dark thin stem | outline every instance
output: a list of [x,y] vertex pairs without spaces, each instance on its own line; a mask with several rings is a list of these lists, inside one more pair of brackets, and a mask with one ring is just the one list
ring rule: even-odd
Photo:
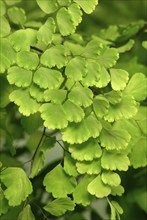
[[32,157],[32,159],[33,161],[35,157],[38,150],[40,146],[42,141],[45,134],[46,128],[44,127],[42,135],[38,144],[34,153]]
[[60,145],[58,146],[62,146],[60,147],[65,151],[70,154],[70,152],[63,147],[61,143],[57,140],[57,143]]
[[33,155],[31,159],[31,163],[30,174],[33,166],[33,162],[36,155],[40,146],[45,135],[46,127],[44,127],[42,135],[39,142]]
[[30,48],[37,51],[41,53],[43,53],[43,50],[40,49],[33,46],[30,47]]

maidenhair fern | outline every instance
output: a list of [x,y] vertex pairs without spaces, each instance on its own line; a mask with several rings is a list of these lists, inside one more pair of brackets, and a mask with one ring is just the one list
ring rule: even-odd
[[[40,141],[31,160],[31,170],[28,177],[22,168],[17,165],[13,167],[2,162],[1,167],[1,203],[0,214],[5,216],[10,208],[21,205],[16,219],[35,220],[35,215],[31,210],[31,194],[33,190],[34,178],[38,176],[45,166],[45,153],[54,147],[57,142],[63,149],[64,153],[63,160],[44,172],[44,176],[41,180],[47,193],[51,193],[51,197],[43,207],[39,207],[54,216],[60,216],[69,211],[75,211],[76,205],[89,206],[94,199],[107,198],[111,211],[111,220],[119,219],[123,211],[114,196],[122,196],[125,190],[121,184],[121,171],[127,171],[130,166],[137,168],[146,166],[145,125],[145,108],[142,104],[146,97],[146,78],[143,73],[137,72],[132,75],[119,62],[119,56],[132,48],[135,42],[131,37],[146,24],[142,21],[131,25],[136,28],[131,36],[128,27],[111,26],[107,29],[101,30],[99,34],[86,38],[75,30],[82,20],[82,14],[92,14],[99,0],[33,0],[31,5],[34,14],[30,14],[27,7],[28,1],[14,0],[0,1],[1,7],[1,49],[0,53],[1,65],[1,74],[0,79],[2,83],[1,112],[2,123],[1,127],[6,133],[6,138],[11,144],[11,130],[6,124],[9,119],[7,108],[8,104],[12,107],[14,102],[17,107],[17,115],[21,114],[21,125],[25,132],[31,134],[39,128],[45,127]],[[146,49],[146,41],[141,43]],[[116,42],[122,42],[121,46]]]

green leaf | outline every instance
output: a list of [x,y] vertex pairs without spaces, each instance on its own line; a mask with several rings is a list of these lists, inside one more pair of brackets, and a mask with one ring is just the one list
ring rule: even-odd
[[0,72],[3,73],[15,62],[16,55],[14,50],[13,49],[11,45],[7,39],[1,39],[1,44],[0,55],[1,65]]
[[118,60],[119,56],[118,51],[117,53],[117,49],[113,48],[103,47],[103,49],[102,49],[100,54],[98,58],[98,61],[100,65],[106,67],[104,68],[109,68],[115,65],[117,60]]
[[57,0],[58,4],[61,6],[68,6],[71,2],[71,0]]
[[31,84],[31,86],[29,88],[29,92],[30,96],[37,100],[37,102],[44,102],[44,90],[40,88],[40,87],[35,84]]
[[54,19],[50,17],[51,18],[48,18],[44,25],[41,26],[37,33],[37,39],[42,42],[46,44],[47,45],[51,43],[53,38],[53,35],[55,31],[55,23]]
[[141,167],[145,167],[147,164],[147,151],[146,146],[147,148],[146,143],[146,137],[140,136],[142,137],[139,137],[135,144],[133,146],[129,156],[131,164],[135,169]]
[[89,193],[96,196],[97,198],[101,198],[106,197],[111,193],[111,188],[107,185],[104,184],[101,179],[100,175],[99,175],[93,180],[91,181],[93,182],[90,182],[87,188]]
[[101,159],[101,164],[104,169],[109,170],[117,170],[117,169],[121,171],[127,171],[130,164],[129,158],[124,154],[114,151],[115,152],[111,151],[104,151]]
[[25,116],[29,116],[29,115],[37,112],[39,107],[39,104],[29,95],[29,91],[27,90],[26,90],[19,89],[15,90],[11,93],[9,97],[11,102],[13,102],[20,107],[19,108],[20,113],[21,113]]
[[6,4],[9,6],[15,5],[21,2],[21,0],[5,0]]
[[131,50],[134,45],[135,41],[132,39],[130,39],[126,44],[122,46],[117,48],[117,50],[119,53],[123,53],[127,51]]
[[119,185],[117,186],[111,186],[111,194],[114,196],[122,196],[123,192],[124,194],[124,190],[123,186]]
[[76,163],[77,170],[80,174],[84,174],[86,173],[90,175],[95,174],[99,174],[101,171],[101,166],[100,159],[94,159],[91,161],[82,161],[82,162],[80,161]]
[[21,8],[16,7],[12,7],[8,9],[7,13],[9,18],[12,23],[19,25],[23,25],[25,23],[26,19],[25,11]]
[[4,2],[2,1],[0,1],[0,16],[1,16],[5,15],[6,11],[6,6]]
[[37,112],[37,113],[31,115],[27,117],[23,116],[22,115],[21,122],[22,126],[26,132],[30,134],[35,132],[42,124],[42,120],[40,116],[40,113]]
[[92,1],[82,0],[83,1],[79,0],[74,0],[74,2],[75,2],[82,8],[84,12],[88,14],[92,13],[92,12],[95,8],[98,3],[98,0],[90,0]]
[[61,129],[67,127],[68,123],[67,118],[62,105],[58,104],[48,103],[47,104],[43,104],[40,108],[41,116],[44,121],[44,126],[48,127],[50,129]]
[[47,13],[45,14],[50,14],[54,12],[58,9],[57,1],[56,0],[52,1],[54,0],[47,0],[49,1],[43,0],[36,0],[37,3],[43,12]]
[[94,179],[93,176],[85,175],[80,181],[80,182],[75,189],[73,193],[74,202],[77,204],[83,204],[81,205],[85,206],[89,205],[94,198],[87,190],[87,187],[90,182]]
[[75,104],[78,104],[76,105],[87,107],[91,105],[92,104],[93,94],[91,90],[89,88],[83,87],[79,85],[79,86],[74,87],[71,91],[68,96],[69,100]]
[[56,45],[58,46],[53,46],[45,51],[41,57],[41,64],[50,68],[57,66],[59,69],[66,65],[66,56],[65,49],[63,45]]
[[44,207],[45,210],[55,216],[60,216],[64,214],[65,214],[65,212],[69,210],[69,211],[73,211],[75,206],[74,202],[69,198],[68,197],[66,198],[62,198],[56,199],[51,202]]
[[93,109],[96,115],[96,116],[101,118],[108,112],[109,104],[109,103],[106,98],[100,95],[96,96],[93,102]]
[[104,97],[106,97],[108,101],[112,104],[116,104],[121,102],[122,98],[122,93],[119,91],[115,91],[113,90],[109,92],[104,94]]
[[66,173],[70,176],[75,176],[75,178],[78,174],[76,167],[76,161],[71,157],[69,153],[67,153],[66,155],[65,153],[64,160],[64,169]]
[[7,199],[5,198],[2,190],[0,190],[0,216],[6,213],[7,213],[8,209],[9,208]]
[[107,120],[109,122],[117,121],[118,120],[124,118],[128,119],[131,118],[136,115],[137,111],[137,105],[133,97],[131,96],[123,96],[121,102],[114,105],[110,104],[109,110],[107,114],[104,116],[105,120]]
[[8,69],[8,73],[7,78],[10,84],[14,84],[18,87],[24,87],[24,88],[29,86],[31,84],[32,80],[32,72],[28,70],[26,70],[17,66],[14,66]]
[[8,21],[7,20],[4,16],[2,16],[0,17],[1,21],[1,28],[0,37],[5,37],[10,34],[11,28]]
[[100,77],[98,81],[96,83],[95,81],[95,86],[99,88],[102,88],[107,86],[110,81],[110,76],[107,70],[105,69],[107,68],[102,67],[101,66],[100,70],[99,74],[100,72],[99,77]]
[[75,178],[68,176],[63,169],[61,165],[57,165],[54,169],[49,172],[45,177],[43,183],[46,188],[47,193],[48,192],[51,192],[55,198],[65,198],[67,195],[72,193],[76,185],[76,181]]
[[101,69],[99,64],[96,61],[88,59],[86,61],[86,67],[87,69],[86,74],[82,80],[83,85],[87,87],[97,85],[98,80],[99,81],[101,73],[100,75],[100,73]]
[[92,161],[93,159],[101,157],[102,153],[102,151],[98,143],[98,140],[96,139],[89,139],[89,140],[81,144],[77,144],[71,145],[69,146],[69,150],[71,154],[71,156],[75,159],[79,161]]
[[67,78],[71,79],[75,81],[79,81],[83,79],[82,78],[86,75],[87,72],[86,67],[86,63],[84,58],[78,57],[74,57],[76,58],[71,59],[67,65],[65,71],[65,75],[66,73]]
[[55,89],[59,88],[63,81],[63,78],[60,72],[56,70],[46,68],[42,67],[40,67],[34,74],[33,80],[35,84],[36,83],[40,88],[47,89],[47,88],[50,89]]
[[46,90],[44,93],[44,100],[46,101],[50,101],[56,104],[60,104],[66,99],[67,91],[62,89],[49,89],[50,90]]
[[[26,174],[23,169],[14,167],[8,167],[8,168],[4,170],[1,174],[1,180],[3,183],[7,188],[4,193],[4,194],[6,198],[9,202],[8,202],[10,206],[15,206],[20,205],[22,201],[26,201],[25,200],[30,193],[31,195],[32,189],[32,185],[28,178],[27,178]],[[16,182],[16,176],[17,178],[17,185]],[[18,191],[18,187],[19,185],[19,189]]]
[[4,108],[5,107],[10,103],[9,96],[12,90],[12,89],[7,80],[5,76],[4,75],[0,75],[0,95],[1,93],[0,98],[0,108]]
[[121,129],[116,129],[112,127],[109,128],[111,129],[103,128],[100,134],[100,137],[101,145],[107,149],[108,150],[121,150],[126,149],[131,138],[130,134],[125,130]]
[[119,185],[121,181],[120,176],[116,173],[111,171],[107,172],[105,171],[103,172],[102,173],[101,178],[104,184],[107,184],[111,186],[118,186]]
[[83,57],[87,58],[91,60],[92,58],[92,60],[95,59],[93,60],[97,59],[100,54],[101,49],[102,51],[103,45],[103,44],[98,42],[97,40],[92,40],[90,41],[89,41],[80,55],[85,56]]
[[142,45],[146,50],[147,48],[147,41],[143,41],[142,44]]
[[79,106],[71,102],[72,101],[67,100],[63,105],[63,108],[66,115],[68,121],[72,122],[76,122],[76,123],[81,121],[84,117],[85,115],[83,109]]
[[53,148],[56,142],[56,139],[53,137],[48,137],[50,138],[46,138],[41,146],[37,152],[34,158],[32,165],[31,174],[30,172],[29,178],[33,178],[43,169],[45,162],[45,160],[46,158],[44,153],[48,151]]
[[18,66],[19,66],[28,70],[35,70],[37,67],[39,63],[39,58],[37,54],[32,52],[25,51],[21,51],[17,53],[17,62]]
[[74,32],[75,31],[75,27],[73,23],[72,18],[68,11],[65,7],[62,7],[57,13],[56,17],[59,30],[61,34],[61,35],[66,36]]
[[123,214],[123,211],[119,204],[115,201],[111,201],[111,203],[108,199],[109,206],[110,204],[111,212],[111,220],[115,220],[120,219],[120,218],[119,214]]
[[71,144],[77,143],[78,144],[82,143],[86,141],[91,137],[95,138],[98,137],[100,132],[102,128],[101,123],[94,118],[93,116],[90,116],[78,123],[70,123],[66,129],[62,130],[62,137],[64,141],[66,141]]
[[130,80],[125,90],[124,89],[124,94],[126,95],[130,95],[130,94],[134,97],[136,101],[140,101],[144,100],[147,96],[147,79],[144,74],[140,73],[135,73]]
[[113,89],[113,90],[118,91],[123,90],[125,88],[127,83],[129,79],[129,75],[128,72],[124,71],[126,70],[118,69],[110,69],[111,81],[111,85]]
[[82,18],[82,11],[80,9],[79,5],[75,3],[71,4],[68,8],[68,13],[70,14],[72,22],[73,22],[74,26],[77,26],[80,22],[81,24]]
[[25,206],[20,214],[19,213],[18,220],[35,220],[35,218],[32,212],[31,207],[29,204]]

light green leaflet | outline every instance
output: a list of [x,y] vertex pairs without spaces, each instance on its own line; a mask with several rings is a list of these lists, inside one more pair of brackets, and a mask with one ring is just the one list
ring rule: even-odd
[[70,14],[71,18],[72,21],[74,26],[77,26],[82,20],[82,11],[80,9],[79,5],[75,3],[71,4],[68,8],[68,13]]
[[111,189],[110,186],[104,184],[101,179],[100,175],[99,174],[95,179],[92,180],[92,182],[90,182],[87,188],[89,193],[92,195],[94,195],[98,198],[101,198],[106,197],[111,193]]
[[8,69],[8,74],[7,78],[10,84],[14,84],[19,87],[27,87],[31,84],[32,78],[32,72],[30,71],[17,66],[14,66]]
[[66,54],[65,49],[63,45],[56,45],[58,46],[53,46],[48,49],[42,54],[41,59],[41,64],[50,68],[57,66],[59,69],[66,65],[67,60],[66,59]]
[[125,90],[124,89],[124,94],[129,95],[131,94],[134,98],[136,101],[140,101],[144,100],[147,96],[147,79],[144,74],[140,73],[135,73],[130,80]]
[[35,84],[31,84],[31,86],[29,88],[29,95],[33,98],[37,100],[37,102],[43,102],[44,100],[44,90],[40,88],[40,87]]
[[15,62],[16,55],[14,50],[8,40],[4,38],[4,40],[2,37],[1,42],[1,46],[0,55],[1,65],[0,72],[3,73]]
[[114,196],[122,196],[122,194],[123,194],[125,190],[124,190],[123,186],[119,185],[117,186],[111,186],[111,194]]
[[98,141],[99,140],[95,139],[92,138],[87,141],[81,144],[77,144],[71,145],[69,146],[69,150],[71,154],[71,156],[75,159],[79,161],[91,161],[96,158],[99,158],[101,156],[102,152],[102,151],[98,143]]
[[104,117],[106,121],[111,122],[116,121],[122,118],[124,118],[128,119],[134,117],[137,112],[137,104],[132,96],[128,95],[129,96],[123,96],[121,102],[113,105],[111,104],[110,103],[109,110],[105,116]]
[[26,51],[30,51],[30,46],[32,46],[36,44],[37,43],[37,39],[36,34],[37,36],[37,31],[33,29],[29,28],[25,29],[21,29],[16,31],[12,33],[9,37],[10,42],[13,47],[17,52],[21,50]]
[[83,9],[85,13],[90,14],[95,8],[98,3],[98,0],[84,1],[78,0],[74,0],[74,2],[75,2]]
[[110,69],[111,81],[111,85],[113,89],[113,90],[118,91],[123,90],[125,88],[127,83],[129,79],[129,75],[128,72],[124,71],[126,70],[118,69]]
[[83,77],[86,76],[87,72],[85,59],[80,57],[76,57],[72,59],[71,59],[67,65],[65,71],[66,76],[70,79],[75,80],[73,81],[78,81],[82,80]]
[[81,121],[84,117],[85,115],[83,109],[79,106],[68,100],[63,104],[64,111],[66,115],[68,121],[71,122],[76,122],[76,123]]
[[70,101],[80,106],[88,107],[89,106],[92,104],[93,93],[92,92],[89,88],[83,87],[79,85],[79,86],[74,87],[69,94],[68,97]]
[[91,59],[87,59],[86,62],[86,71],[85,73],[87,74],[83,75],[82,84],[87,87],[97,85],[97,83],[100,79],[101,71],[100,65],[95,61]]
[[108,111],[109,107],[109,103],[106,98],[100,95],[98,96],[96,96],[93,102],[93,108],[94,112],[98,118],[99,117],[102,118]]
[[35,218],[32,212],[31,207],[29,204],[25,206],[20,214],[19,213],[18,220],[28,220],[26,219],[31,220],[35,220]]
[[61,104],[47,103],[48,104],[43,104],[40,108],[41,116],[44,121],[44,126],[48,127],[50,129],[61,129],[67,127],[68,123],[67,118],[62,105]]
[[11,102],[13,102],[20,107],[19,108],[20,113],[21,113],[26,116],[30,116],[29,115],[37,112],[40,105],[36,102],[36,100],[32,98],[29,94],[29,91],[28,90],[18,89],[16,90],[15,90],[11,93],[9,97]]
[[77,170],[80,174],[84,174],[86,173],[90,175],[95,174],[99,174],[101,171],[101,166],[100,159],[93,159],[93,161],[80,161],[76,163]]
[[12,23],[19,25],[23,25],[25,23],[26,19],[25,11],[21,8],[16,7],[13,7],[9,8],[7,13],[9,18]]
[[50,101],[56,104],[60,104],[65,100],[67,95],[67,91],[62,89],[49,89],[44,92],[44,97],[45,101]]
[[[138,138],[136,142],[134,144],[132,148],[132,151],[131,151],[129,156],[130,158],[131,165],[135,168],[144,167],[147,165],[147,158],[146,160],[147,156],[146,143],[146,138],[147,137],[143,136],[139,138]],[[141,147],[138,147],[139,146]]]
[[64,169],[66,173],[70,176],[76,177],[77,175],[78,177],[78,172],[77,171],[75,163],[76,165],[76,161],[71,157],[69,153],[66,153],[64,157]]
[[54,169],[49,172],[45,177],[43,183],[46,188],[47,193],[48,192],[51,192],[55,198],[64,198],[68,195],[66,194],[71,194],[74,190],[75,187],[77,183],[76,184],[76,179],[73,177],[68,176],[65,172],[61,165],[57,165]]
[[59,198],[54,200],[45,206],[44,209],[48,212],[55,216],[60,216],[64,214],[65,214],[66,211],[73,211],[75,206],[74,202],[69,198],[68,197],[66,198]]
[[71,17],[68,11],[65,7],[62,7],[57,13],[57,17],[56,17],[59,30],[60,30],[61,35],[66,36],[72,33],[74,33],[75,29],[75,27],[71,19]]
[[107,199],[111,209],[111,220],[118,220],[116,219],[120,220],[120,214],[123,214],[123,210],[119,204],[115,201],[111,201],[111,202]]
[[49,1],[43,0],[36,0],[37,3],[41,9],[43,11],[47,14],[53,13],[54,12],[58,9],[57,0],[52,1],[54,0],[47,0]]
[[1,28],[0,37],[5,37],[10,34],[11,29],[9,23],[5,17],[3,16],[1,16],[0,20],[1,18]]
[[47,45],[51,43],[53,38],[53,35],[55,31],[55,22],[53,18],[48,18],[44,25],[40,27],[40,28],[37,33],[37,39],[42,42],[46,44]]
[[63,78],[60,72],[56,70],[51,69],[42,67],[40,67],[34,74],[33,80],[35,84],[36,83],[40,88],[47,89],[47,88],[50,89],[55,89],[59,88],[59,87],[63,81]]
[[94,196],[93,196],[87,191],[87,187],[90,182],[94,179],[94,177],[90,175],[90,176],[88,175],[86,175],[82,178],[81,179],[79,183],[76,187],[73,193],[74,202],[77,204],[83,204],[81,205],[85,206],[89,205],[94,198]]
[[62,130],[62,138],[63,140],[69,142],[67,143],[73,144],[77,143],[78,144],[83,143],[83,142],[88,140],[91,137],[95,138],[99,136],[100,130],[101,132],[102,127],[101,123],[93,116],[89,116],[81,121],[82,122],[76,123],[70,123],[66,128]]
[[[12,167],[8,167],[8,168],[4,170],[1,174],[1,180],[3,183],[7,188],[4,192],[4,194],[6,198],[7,199],[10,206],[15,206],[20,205],[22,201],[24,201],[27,197],[32,191],[32,185],[30,181],[27,177],[25,171],[20,168]],[[16,176],[17,178],[17,185],[16,182]],[[18,189],[19,186],[19,191]]]
[[116,173],[111,171],[107,172],[105,171],[103,172],[102,173],[101,178],[104,184],[107,184],[111,186],[118,186],[119,185],[121,181],[120,176]]
[[125,171],[128,170],[128,167],[130,164],[129,158],[124,154],[123,153],[119,153],[116,151],[104,151],[101,159],[101,164],[104,169],[109,170],[117,170],[117,169],[121,171]]
[[126,149],[131,138],[130,134],[125,130],[121,129],[116,129],[112,127],[111,127],[108,129],[103,128],[100,134],[100,137],[101,145],[107,149],[108,150],[119,150]]
[[5,15],[6,11],[6,6],[4,2],[2,1],[0,1],[0,16],[1,16]]
[[39,63],[39,58],[37,54],[32,52],[25,51],[21,51],[17,53],[17,61],[16,61],[18,65],[19,66],[24,68],[28,70],[35,70],[37,67]]

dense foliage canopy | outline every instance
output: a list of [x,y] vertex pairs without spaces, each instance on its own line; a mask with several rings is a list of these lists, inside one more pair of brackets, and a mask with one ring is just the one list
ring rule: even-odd
[[147,130],[146,119],[147,115],[146,106],[147,87],[146,70],[146,57],[147,43],[146,39],[147,25],[145,18],[145,1],[134,1],[82,0],[0,0],[1,29],[0,38],[1,43],[0,54],[0,119],[1,153],[0,161],[1,177],[0,212],[1,220],[39,220],[43,219],[76,220],[94,220],[98,219],[125,220],[145,220],[145,215],[147,211],[147,206],[146,202],[147,194],[145,181],[147,160],[146,138]]

